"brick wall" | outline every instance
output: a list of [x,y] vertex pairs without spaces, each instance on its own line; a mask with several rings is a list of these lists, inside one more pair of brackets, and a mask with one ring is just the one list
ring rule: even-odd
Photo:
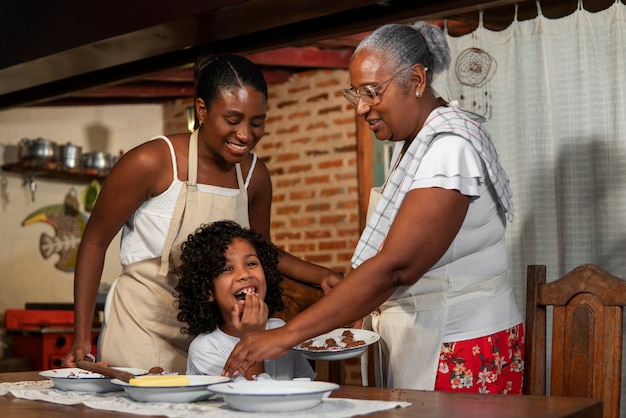
[[187,108],[194,106],[194,101],[193,97],[188,99],[180,99],[169,103],[163,106],[163,135],[169,135],[184,132],[188,132],[187,115]]
[[346,273],[350,267],[350,259],[359,234],[355,113],[342,96],[341,90],[349,85],[348,72],[343,70],[316,70],[297,74],[287,83],[271,86],[266,127],[266,135],[257,146],[256,152],[266,163],[270,171],[274,190],[271,231],[272,239],[276,245],[301,258]]
[[[344,70],[315,70],[297,74],[287,83],[270,86],[266,135],[257,146],[256,152],[266,163],[270,172],[274,189],[271,220],[271,238],[276,245],[301,258],[346,273],[351,268],[350,259],[359,236],[356,126],[354,110],[343,97],[341,90],[350,85],[348,72]],[[345,361],[345,379],[347,384],[361,384],[358,358]],[[327,371],[327,365],[322,363],[315,366],[321,379]]]

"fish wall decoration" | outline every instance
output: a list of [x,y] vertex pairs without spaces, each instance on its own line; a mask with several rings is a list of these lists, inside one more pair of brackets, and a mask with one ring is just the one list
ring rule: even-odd
[[45,260],[56,254],[60,256],[54,267],[65,272],[74,272],[79,245],[88,219],[88,216],[79,210],[79,204],[76,195],[76,191],[73,187],[65,197],[65,202],[61,204],[44,206],[28,215],[22,222],[22,227],[40,222],[46,223],[52,226],[55,232],[54,236],[44,233],[40,236],[39,249]]

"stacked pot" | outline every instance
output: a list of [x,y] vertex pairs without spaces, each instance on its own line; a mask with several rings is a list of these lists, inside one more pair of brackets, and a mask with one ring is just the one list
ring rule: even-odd
[[23,138],[18,145],[18,156],[20,160],[29,160],[34,159],[52,161],[58,161],[58,145],[53,141],[41,138],[31,139]]
[[70,168],[75,168],[79,167],[81,159],[82,153],[82,147],[69,143],[59,146],[59,162],[65,167]]
[[19,142],[18,153],[19,160],[38,160],[58,162],[64,167],[70,169],[79,168],[101,170],[109,170],[113,164],[111,154],[104,152],[96,152],[82,153],[82,147],[69,142],[60,146],[56,142],[46,139],[40,138],[32,139],[24,138]]
[[109,153],[103,152],[90,152],[82,155],[81,160],[81,167],[87,169],[105,170],[110,169],[112,165],[111,156]]

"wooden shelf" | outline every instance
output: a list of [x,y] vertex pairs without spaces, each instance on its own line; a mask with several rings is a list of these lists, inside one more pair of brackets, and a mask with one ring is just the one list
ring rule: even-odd
[[105,179],[110,170],[103,170],[79,168],[67,168],[58,162],[41,160],[23,160],[13,163],[9,163],[2,165],[2,171],[17,173],[27,176],[52,179],[63,181],[83,183],[88,183],[95,179],[101,182]]

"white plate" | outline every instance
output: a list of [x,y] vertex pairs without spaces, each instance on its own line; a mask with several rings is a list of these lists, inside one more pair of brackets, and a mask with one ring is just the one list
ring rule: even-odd
[[208,391],[207,387],[214,384],[228,382],[230,378],[223,376],[197,375],[186,375],[190,381],[190,385],[180,386],[133,386],[126,382],[114,378],[111,383],[122,388],[131,399],[142,402],[161,402],[184,403],[200,401],[207,399],[214,394]]
[[237,410],[252,412],[279,412],[303,410],[312,408],[321,403],[324,397],[334,390],[338,389],[339,385],[333,383],[318,381],[279,381],[263,380],[261,381],[246,381],[232,382],[213,385],[208,387],[209,391],[221,395],[228,406]]
[[[307,358],[313,360],[322,360],[329,361],[344,360],[350,358],[359,356],[365,352],[368,346],[378,341],[380,336],[376,333],[368,330],[344,328],[340,328],[306,341],[292,348]],[[320,347],[324,346],[327,339],[334,339],[338,345],[342,345],[343,333],[345,330],[350,330],[354,335],[354,340],[361,340],[366,343],[360,346],[344,348],[338,347],[311,349],[302,346],[307,343],[313,340],[316,345]]]
[[[103,392],[118,391],[122,389],[111,383],[112,378],[101,374],[92,372],[78,368],[62,368],[60,369],[54,369],[40,372],[39,375],[53,380],[54,387],[66,391],[97,392]],[[115,369],[122,370],[133,374],[137,376],[148,374],[146,370],[134,368],[115,367]]]

